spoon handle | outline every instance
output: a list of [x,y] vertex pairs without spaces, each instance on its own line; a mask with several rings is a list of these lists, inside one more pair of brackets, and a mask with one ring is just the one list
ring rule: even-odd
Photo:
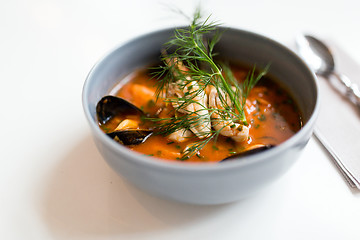
[[346,94],[350,100],[360,108],[360,90],[358,85],[354,83],[352,83],[348,77],[346,75],[335,72],[333,72],[333,75],[339,80],[342,85],[346,87]]

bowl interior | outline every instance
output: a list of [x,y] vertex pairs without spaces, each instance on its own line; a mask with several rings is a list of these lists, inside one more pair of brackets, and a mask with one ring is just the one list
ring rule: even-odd
[[[245,63],[249,65],[265,66],[270,63],[270,74],[280,81],[280,84],[290,92],[298,104],[305,124],[309,120],[315,108],[317,100],[317,88],[314,76],[302,61],[292,51],[278,43],[265,37],[250,32],[234,29],[226,29],[215,50],[220,53],[222,58]],[[83,97],[83,102],[85,111],[95,124],[96,116],[95,107],[97,102],[105,95],[109,93],[120,80],[136,69],[146,66],[159,60],[159,54],[164,44],[172,35],[174,29],[166,29],[139,37],[132,41],[119,47],[112,51],[97,64],[95,66],[90,73],[84,86]]]
[[315,80],[316,78],[312,72],[295,53],[286,47],[268,38],[249,32],[232,29],[226,31],[221,41],[217,46],[216,50],[223,56],[230,59],[262,67],[270,64],[269,74],[272,75],[274,80],[288,91],[297,103],[302,114],[304,123],[308,122],[316,107],[318,94],[318,88]]

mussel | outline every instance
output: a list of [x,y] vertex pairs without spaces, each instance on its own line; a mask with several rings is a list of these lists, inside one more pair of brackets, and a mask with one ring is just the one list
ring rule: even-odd
[[[117,116],[126,116],[133,115],[142,116],[146,114],[143,111],[134,105],[127,101],[121,98],[114,96],[109,95],[102,98],[98,103],[96,107],[97,118],[101,125],[103,125],[113,118]],[[146,129],[117,129],[113,131],[106,134],[110,137],[116,141],[124,145],[137,145],[142,143],[148,139],[152,135],[153,131]]]
[[134,105],[124,99],[114,96],[109,95],[104,97],[98,102],[98,103],[96,107],[96,111],[98,119],[101,124],[105,124],[112,118],[119,115],[137,115],[141,116],[145,113],[140,109]]
[[151,136],[153,132],[151,130],[135,129],[128,129],[126,130],[116,131],[106,134],[110,137],[116,141],[124,145],[137,145],[142,143],[147,140],[147,138]]
[[230,156],[220,161],[221,162],[232,160],[235,160],[242,157],[251,155],[257,153],[265,151],[274,147],[275,147],[275,145],[269,144],[267,145],[260,144],[253,146],[250,150],[244,151]]

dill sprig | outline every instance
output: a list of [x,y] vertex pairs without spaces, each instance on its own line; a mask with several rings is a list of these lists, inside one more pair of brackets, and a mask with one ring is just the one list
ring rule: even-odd
[[[223,76],[221,67],[215,63],[213,57],[215,54],[213,53],[214,47],[220,39],[222,33],[216,28],[220,25],[216,22],[210,21],[210,16],[203,21],[201,21],[202,17],[199,9],[197,9],[194,15],[193,20],[189,27],[190,28],[184,28],[176,29],[174,33],[174,37],[166,44],[167,50],[176,49],[172,53],[165,56],[164,61],[169,58],[176,58],[178,62],[182,62],[189,69],[185,73],[177,71],[180,75],[180,79],[186,84],[188,83],[186,76],[190,76],[192,81],[196,81],[201,85],[203,90],[209,85],[215,86],[220,89],[228,95],[235,108],[240,115],[239,118],[241,122],[246,122],[241,104],[241,95],[236,95],[234,91],[231,89],[231,85]],[[174,80],[173,74],[174,70],[174,66],[169,66],[162,69],[168,71],[168,77],[164,78],[157,93],[162,92],[164,87],[168,86],[168,83]],[[199,67],[199,62],[210,68],[210,71],[205,71]],[[214,33],[210,39],[207,39],[205,35],[210,33]]]
[[[165,135],[169,135],[179,130],[191,130],[195,128],[199,129],[211,121],[212,126],[219,124],[224,126],[220,129],[216,130],[213,128],[206,129],[202,132],[197,132],[198,140],[190,144],[183,150],[183,154],[181,160],[185,160],[197,153],[207,144],[212,140],[216,141],[219,135],[224,128],[237,123],[248,125],[244,111],[246,100],[251,90],[260,79],[268,71],[266,70],[255,76],[255,66],[241,85],[235,78],[229,66],[223,63],[220,65],[215,62],[213,58],[216,54],[214,52],[214,47],[219,40],[222,34],[218,29],[219,23],[210,20],[210,16],[203,20],[200,10],[197,9],[188,28],[180,28],[175,30],[173,38],[166,43],[162,58],[164,65],[159,67],[156,75],[158,79],[156,94],[158,99],[160,98],[165,102],[174,106],[173,116],[166,118],[146,118],[155,123],[157,134]],[[222,107],[218,109],[209,108],[197,100],[205,95],[205,91],[209,86],[213,86],[217,91]],[[167,97],[167,94],[175,84],[184,96],[175,96]],[[191,111],[186,108],[192,104],[199,107],[199,110]],[[221,117],[216,119],[209,118],[214,112]]]
[[263,76],[267,73],[270,66],[269,63],[256,77],[255,72],[256,67],[255,65],[251,71],[250,71],[246,77],[245,81],[243,82],[242,89],[242,96],[243,94],[242,101],[242,106],[245,106],[246,100],[248,97],[252,88],[258,83]]

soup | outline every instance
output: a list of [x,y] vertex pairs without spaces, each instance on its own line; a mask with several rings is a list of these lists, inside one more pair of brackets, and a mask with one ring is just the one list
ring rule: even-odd
[[113,90],[112,94],[118,97],[107,96],[100,100],[97,106],[97,114],[100,126],[111,138],[135,151],[150,156],[173,161],[202,162],[217,162],[235,156],[239,156],[264,150],[277,145],[288,139],[298,131],[302,125],[301,117],[294,101],[267,73],[271,66],[246,68],[235,64],[231,65],[221,60],[221,55],[215,52],[215,45],[222,35],[217,30],[217,25],[206,20],[202,22],[200,14],[195,14],[193,20],[188,28],[176,29],[172,38],[165,44],[161,53],[162,63],[156,68],[150,68],[137,71],[121,82],[126,83]]
[[[153,124],[153,117],[142,118],[136,114],[122,115],[112,119],[104,124],[99,125],[105,132],[110,133],[120,125],[125,129],[150,129],[155,132],[148,137],[140,144],[131,144],[127,146],[133,150],[146,155],[173,161],[202,162],[217,162],[234,155],[262,146],[276,146],[289,138],[297,132],[302,126],[301,116],[293,99],[287,92],[272,79],[267,76],[265,76],[252,88],[246,100],[244,110],[248,131],[246,138],[242,141],[237,141],[230,137],[220,134],[216,137],[210,139],[200,150],[185,159],[183,156],[187,148],[193,144],[199,142],[199,137],[193,133],[189,136],[183,136],[171,137],[171,134],[156,134],[156,128]],[[147,69],[143,69],[135,72],[127,77],[124,84],[119,85],[113,90],[112,94],[124,99],[133,104],[140,109],[148,116],[155,116],[159,119],[167,119],[174,114],[174,106],[169,102],[164,102],[164,100],[156,97],[157,85],[158,80],[154,78],[151,70]],[[239,65],[232,65],[231,70],[236,79],[241,83],[245,80],[251,70]],[[205,89],[205,93],[208,97],[210,89]]]

